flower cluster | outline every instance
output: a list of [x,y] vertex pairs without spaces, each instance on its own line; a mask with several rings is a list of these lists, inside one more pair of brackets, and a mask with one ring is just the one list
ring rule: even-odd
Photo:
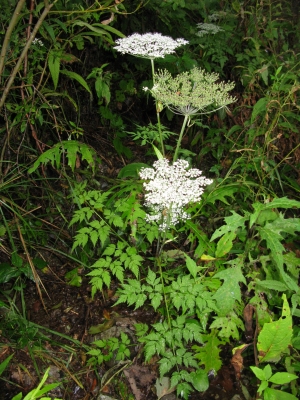
[[35,38],[32,43],[33,45],[37,45],[41,47],[45,46],[44,45],[43,42],[39,39]]
[[208,16],[208,20],[211,22],[214,22],[219,20],[223,18],[227,15],[226,12],[222,11],[218,11],[218,12],[212,14]]
[[224,107],[237,100],[227,93],[234,88],[234,84],[221,82],[217,83],[219,79],[219,75],[215,73],[208,73],[201,69],[194,67],[191,71],[187,71],[177,75],[173,78],[171,74],[166,70],[158,72],[155,76],[155,84],[150,91],[154,98],[175,113],[189,116],[195,114],[211,112]]
[[216,33],[224,31],[225,30],[221,28],[217,25],[210,23],[200,23],[196,25],[199,30],[197,33],[198,36],[202,37],[209,34],[216,34]]
[[164,58],[164,55],[174,53],[176,48],[180,46],[188,43],[189,42],[181,38],[175,40],[170,37],[161,35],[160,33],[151,33],[141,34],[135,33],[125,38],[117,39],[115,49],[123,54],[130,54],[138,57],[150,59],[160,58]]
[[201,171],[197,169],[189,169],[189,163],[184,160],[178,160],[171,165],[167,159],[161,159],[153,163],[153,168],[142,168],[139,173],[141,178],[148,181],[143,184],[146,192],[145,197],[145,206],[149,208],[151,213],[147,215],[147,221],[150,222],[156,221],[160,224],[158,229],[165,231],[171,226],[176,225],[179,221],[188,219],[190,217],[185,211],[185,207],[191,203],[199,202],[204,191],[203,187],[212,183],[212,181],[203,176]]

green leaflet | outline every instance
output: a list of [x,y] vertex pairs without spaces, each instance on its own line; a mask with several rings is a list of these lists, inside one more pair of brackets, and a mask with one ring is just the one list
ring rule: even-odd
[[262,288],[262,289],[275,290],[281,292],[287,291],[288,289],[288,287],[283,283],[279,281],[275,280],[265,280],[263,281],[257,281],[256,285]]
[[214,278],[224,280],[223,284],[212,297],[217,301],[217,305],[220,311],[220,316],[224,316],[232,310],[236,301],[241,301],[241,290],[239,284],[241,282],[245,284],[247,283],[242,273],[240,265],[232,268],[228,268],[215,274]]
[[224,218],[224,220],[226,223],[226,225],[223,225],[215,231],[210,240],[211,241],[212,241],[228,232],[232,231],[236,231],[239,228],[244,228],[245,226],[245,221],[248,220],[248,216],[242,216],[231,210],[232,215]]
[[266,388],[264,392],[264,400],[297,400],[297,397],[289,393],[271,388]]
[[295,200],[291,200],[286,197],[281,197],[283,198],[278,198],[268,203],[255,203],[252,205],[255,211],[251,214],[250,219],[250,228],[252,227],[254,223],[256,223],[258,217],[262,210],[277,208],[283,208],[285,209],[295,207],[299,208],[300,206],[300,202]]
[[147,164],[143,163],[130,163],[121,169],[118,174],[118,178],[120,178],[120,179],[129,177],[138,178],[139,176],[139,174],[138,174],[141,168],[149,168],[151,167]]
[[251,117],[251,123],[253,123],[258,115],[265,115],[268,102],[269,102],[269,99],[265,97],[263,97],[258,100],[254,106],[253,109]]
[[63,51],[62,49],[54,49],[49,51],[48,61],[48,65],[53,82],[54,86],[54,89],[56,89],[58,84],[60,69],[60,62]]
[[284,293],[282,297],[283,301],[282,315],[278,321],[271,322],[269,323],[265,323],[258,337],[257,347],[259,354],[259,359],[260,363],[265,362],[276,362],[280,360],[282,354],[288,347],[291,343],[291,339],[293,334],[292,327],[292,320],[289,306],[285,295]]
[[259,232],[262,239],[265,240],[268,248],[271,252],[271,255],[277,267],[281,277],[283,281],[290,290],[297,292],[298,290],[297,279],[293,280],[284,270],[283,266],[284,262],[284,255],[285,249],[281,242],[283,239],[282,232],[285,232],[291,235],[295,235],[295,231],[300,231],[300,220],[297,218],[293,218],[285,219],[280,213],[278,218],[270,222],[266,223],[264,227],[257,227],[258,232]]
[[86,160],[88,164],[94,172],[95,166],[95,151],[91,147],[84,143],[81,143],[75,140],[71,140],[69,141],[63,141],[54,145],[54,146],[40,155],[33,165],[28,171],[29,174],[33,173],[41,164],[46,165],[49,161],[53,167],[59,169],[61,162],[61,157],[64,153],[68,160],[68,164],[73,172],[76,166],[77,156],[81,154],[82,161]]
[[209,335],[203,335],[204,346],[199,346],[195,345],[191,348],[195,351],[195,357],[198,361],[200,366],[204,365],[204,369],[207,373],[211,370],[218,371],[221,367],[222,363],[219,354],[221,350],[219,346],[225,342],[220,341],[217,335],[217,331],[213,329]]
[[226,339],[227,342],[231,336],[234,339],[238,340],[240,336],[239,333],[238,328],[243,329],[244,325],[241,319],[233,312],[231,312],[225,317],[216,317],[213,322],[210,326],[210,329],[221,329],[218,333],[219,337]]
[[270,250],[273,258],[279,268],[282,268],[283,264],[283,253],[285,249],[281,243],[281,241],[283,238],[280,233],[273,230],[271,224],[268,224],[264,227],[257,227],[257,229],[262,239],[266,241],[268,249]]
[[209,193],[205,201],[208,203],[214,204],[217,200],[221,201],[226,204],[229,205],[228,201],[227,201],[226,197],[231,197],[232,199],[234,198],[234,194],[240,190],[241,186],[234,184],[230,184],[232,185],[222,186],[217,188],[213,190],[213,191]]
[[84,79],[83,77],[82,77],[78,74],[72,71],[69,71],[65,69],[63,70],[62,70],[59,72],[69,77],[70,78],[75,80],[81,85],[90,93],[91,93],[91,91],[87,83]]
[[297,375],[287,372],[278,372],[272,375],[272,369],[269,363],[263,369],[253,366],[249,367],[255,375],[261,382],[259,387],[257,391],[261,396],[262,392],[264,400],[296,400],[295,396],[286,392],[268,387],[269,383],[273,383],[277,385],[285,385],[298,378]]
[[114,43],[111,36],[108,32],[114,33],[116,35],[122,38],[126,36],[118,30],[108,25],[103,24],[99,23],[95,23],[92,25],[84,21],[80,20],[74,23],[74,27],[76,25],[87,28],[91,31],[90,32],[86,32],[86,34],[91,34],[92,31],[96,36],[105,36],[108,41],[112,44],[114,44]]
[[198,392],[202,392],[206,391],[209,387],[209,382],[207,374],[204,370],[200,369],[198,369],[198,370],[191,373],[190,376],[190,381]]
[[233,241],[236,237],[236,236],[235,232],[231,231],[224,234],[220,239],[217,244],[215,255],[216,258],[220,258],[224,256],[229,253],[233,246]]
[[15,354],[12,354],[8,356],[0,365],[0,377],[8,365],[11,359],[14,355]]
[[194,278],[196,278],[197,273],[198,269],[196,262],[187,255],[185,255],[186,261],[186,265],[188,270],[193,277]]

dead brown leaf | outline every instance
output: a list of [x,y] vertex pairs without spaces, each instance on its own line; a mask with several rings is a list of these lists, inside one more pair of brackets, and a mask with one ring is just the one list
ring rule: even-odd
[[244,308],[243,314],[245,325],[245,337],[247,341],[249,341],[253,339],[254,332],[253,327],[253,315],[255,311],[255,307],[250,304],[246,304],[248,305]]

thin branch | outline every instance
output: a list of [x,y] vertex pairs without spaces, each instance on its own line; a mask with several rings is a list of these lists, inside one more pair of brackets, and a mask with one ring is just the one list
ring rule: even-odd
[[12,32],[18,22],[20,14],[21,11],[26,1],[27,0],[19,0],[14,12],[12,18],[5,35],[1,51],[0,58],[0,81],[1,83],[1,78],[5,62],[5,60]]
[[1,111],[9,92],[11,87],[18,72],[27,53],[43,21],[46,17],[52,7],[57,1],[58,0],[56,0],[51,4],[50,4],[46,7],[45,8],[42,14],[36,24],[29,39],[24,48],[13,70],[6,86],[3,92],[0,102],[0,111]]

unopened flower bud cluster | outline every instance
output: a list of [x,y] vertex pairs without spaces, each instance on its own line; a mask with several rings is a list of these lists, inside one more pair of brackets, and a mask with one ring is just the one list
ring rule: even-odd
[[164,55],[174,53],[176,48],[183,45],[188,44],[188,41],[180,38],[175,40],[170,37],[161,35],[160,33],[151,33],[141,34],[135,33],[125,38],[117,39],[116,42],[117,46],[113,48],[123,54],[130,54],[138,57],[150,59],[160,58],[164,58]]
[[186,71],[173,77],[168,70],[160,70],[155,76],[156,83],[150,91],[154,98],[175,113],[186,115],[191,115],[199,113],[209,112],[226,106],[237,100],[227,93],[234,88],[234,83],[229,83],[219,82],[219,75],[215,73],[208,73],[201,69],[196,67],[189,71]]
[[212,23],[199,23],[198,22],[197,27],[199,30],[197,33],[198,36],[202,37],[206,35],[211,34],[215,35],[216,33],[224,31],[224,29],[223,29],[217,25],[216,25]]
[[186,220],[190,217],[185,211],[185,207],[189,204],[199,202],[204,190],[204,186],[211,184],[212,180],[208,179],[202,175],[201,171],[197,169],[189,169],[189,163],[184,160],[178,160],[171,165],[167,159],[161,159],[153,163],[153,168],[142,168],[139,173],[141,178],[149,182],[144,182],[145,196],[145,205],[150,211],[146,218],[148,222],[158,222],[160,230],[165,231],[171,226],[175,226],[178,222]]
[[227,13],[224,11],[219,11],[209,15],[208,18],[209,22],[214,22],[219,20],[225,17],[226,17]]

